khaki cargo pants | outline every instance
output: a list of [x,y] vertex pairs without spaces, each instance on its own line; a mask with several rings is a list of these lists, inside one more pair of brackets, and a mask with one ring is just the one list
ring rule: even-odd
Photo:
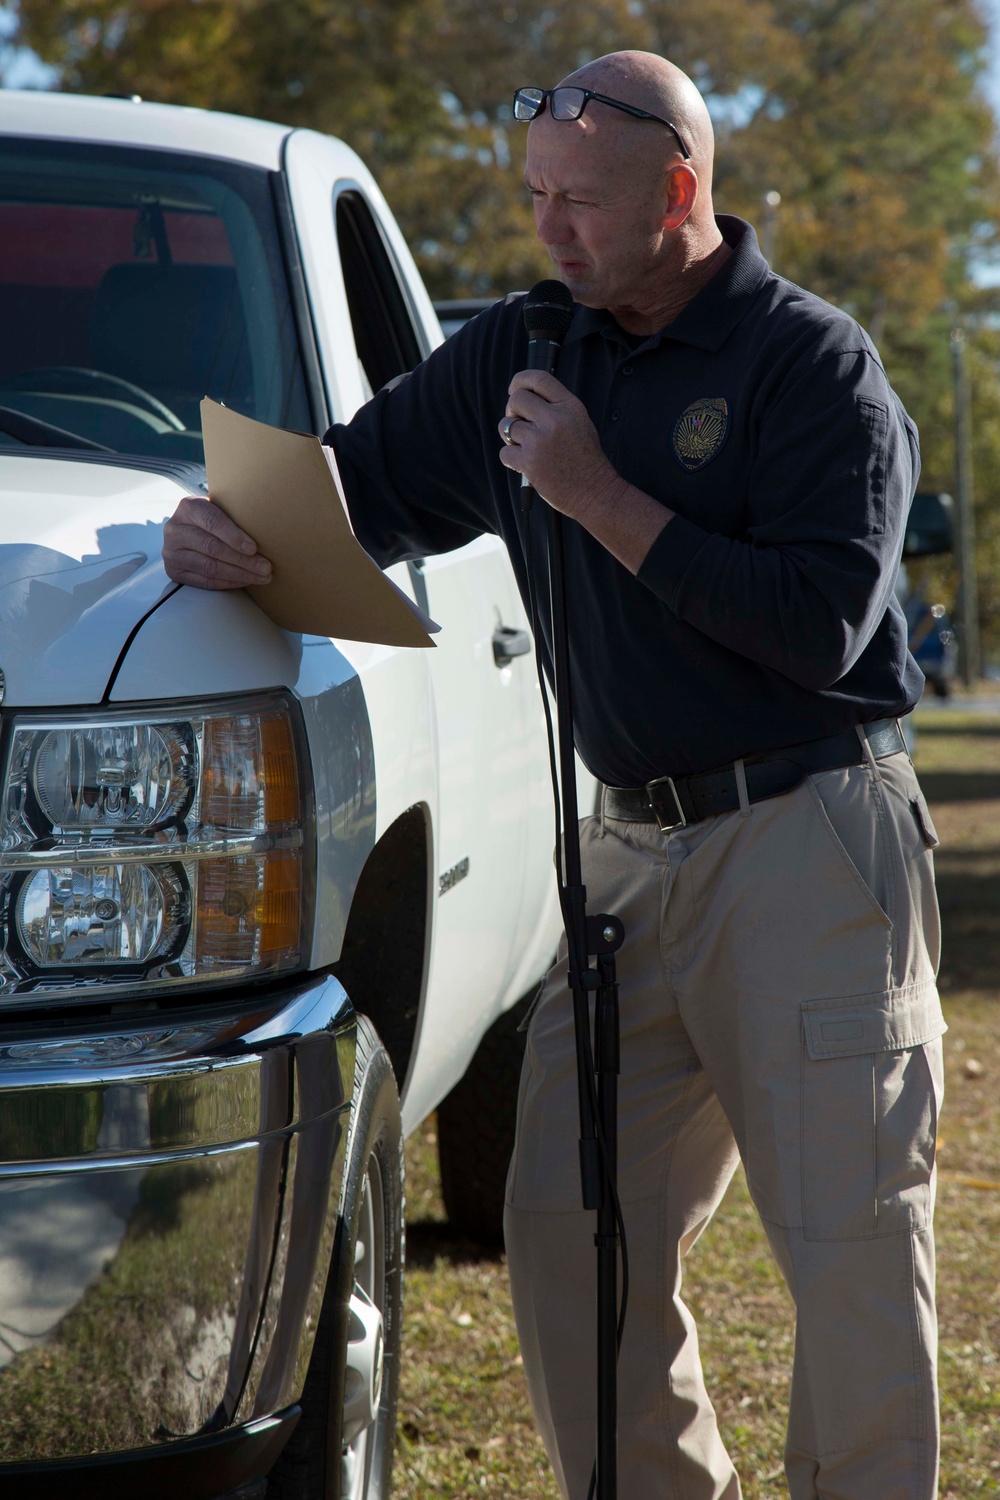
[[[714,1212],[741,1156],[754,1202],[797,1309],[794,1373],[785,1459],[791,1500],[932,1500],[937,1484],[936,1346],[932,1220],[943,1023],[936,987],[939,924],[930,851],[937,839],[906,753],[814,776],[788,794],[663,835],[655,825],[586,819],[581,827],[588,910],[620,915],[627,933],[618,966],[621,988],[620,1191],[627,1230],[632,1286],[620,1365],[619,1493],[623,1500],[736,1500],[741,1491],[703,1383],[694,1322],[681,1297],[682,1263]],[[516,1317],[533,1409],[564,1497],[585,1500],[593,1461],[595,1412],[595,1217],[579,1209],[578,1122],[572,1014],[563,953],[546,981],[530,1021],[506,1211],[506,1236]]]

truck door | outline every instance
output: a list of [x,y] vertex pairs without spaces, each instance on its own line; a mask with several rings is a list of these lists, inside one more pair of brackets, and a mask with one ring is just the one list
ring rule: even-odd
[[[390,569],[390,577],[412,592],[442,626],[434,652],[422,653],[430,673],[437,716],[439,791],[435,836],[435,877],[438,883],[431,969],[416,1075],[408,1082],[408,1115],[419,1114],[422,1091],[433,1104],[441,1089],[435,1079],[455,1072],[457,1054],[469,1057],[493,1014],[515,997],[508,992],[522,965],[522,913],[537,893],[525,891],[530,783],[538,778],[538,713],[531,709],[532,658],[527,653],[497,662],[493,645],[499,631],[523,627],[521,604],[502,542],[489,535],[454,553]],[[337,366],[326,378],[334,417],[344,421],[375,390],[425,357],[440,336],[429,300],[376,188],[360,173],[351,178],[341,168],[322,190],[322,166],[333,161],[337,145],[307,131],[290,136],[286,165],[323,363]],[[546,857],[537,878],[543,884],[550,866]],[[318,223],[321,204],[328,219]]]
[[[485,536],[455,552],[421,561],[410,569],[411,584],[442,629],[429,662],[437,711],[440,785],[436,853],[438,895],[431,1003],[453,1044],[465,1031],[471,1045],[482,1031],[484,1010],[498,1007],[517,959],[513,943],[518,930],[526,856],[528,741],[522,678],[530,682],[534,668],[529,654],[507,654],[528,643],[517,638],[520,603],[503,544],[495,536]],[[396,273],[373,211],[359,188],[343,186],[337,194],[335,216],[338,245],[360,372],[367,394],[418,362],[421,348]]]

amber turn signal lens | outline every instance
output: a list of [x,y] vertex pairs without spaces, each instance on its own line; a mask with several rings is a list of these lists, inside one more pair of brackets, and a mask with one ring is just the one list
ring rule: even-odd
[[248,832],[262,832],[295,823],[301,818],[298,774],[291,724],[286,713],[236,715],[212,720],[205,725],[203,760],[202,821],[212,826]]
[[265,822],[268,828],[275,824],[295,822],[300,818],[298,775],[291,726],[287,717],[275,715],[261,720],[262,777],[264,796]]
[[301,859],[298,851],[271,854],[264,860],[263,885],[258,904],[260,929],[260,950],[262,954],[295,948],[299,941],[301,914]]
[[221,969],[231,966],[245,967],[254,964],[257,934],[256,911],[258,899],[259,861],[255,858],[219,859],[202,860],[198,865],[196,946],[198,967],[204,970]]
[[300,937],[302,909],[301,852],[297,851],[273,851],[261,856],[201,860],[198,870],[196,947],[198,962],[204,969],[223,969],[232,965],[244,968],[258,963],[265,956],[297,954]]

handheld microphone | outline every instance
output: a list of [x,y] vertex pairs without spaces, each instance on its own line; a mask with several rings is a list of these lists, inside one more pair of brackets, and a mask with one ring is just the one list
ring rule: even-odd
[[[527,295],[523,308],[523,317],[528,339],[528,369],[554,372],[563,341],[572,320],[574,308],[572,296],[565,284],[555,280],[544,280],[537,283]],[[530,509],[531,485],[526,476],[521,474],[522,508]]]
[[544,280],[537,283],[528,294],[523,307],[523,319],[529,342],[527,369],[544,369],[553,374],[563,340],[572,320],[574,306],[572,296],[565,284],[555,280]]

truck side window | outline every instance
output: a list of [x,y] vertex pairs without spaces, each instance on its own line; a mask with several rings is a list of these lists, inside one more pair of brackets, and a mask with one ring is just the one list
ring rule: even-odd
[[395,269],[373,216],[360,193],[348,190],[341,193],[336,199],[336,229],[348,303],[357,351],[363,372],[372,391],[377,391],[391,379],[414,368],[421,360],[422,355]]

